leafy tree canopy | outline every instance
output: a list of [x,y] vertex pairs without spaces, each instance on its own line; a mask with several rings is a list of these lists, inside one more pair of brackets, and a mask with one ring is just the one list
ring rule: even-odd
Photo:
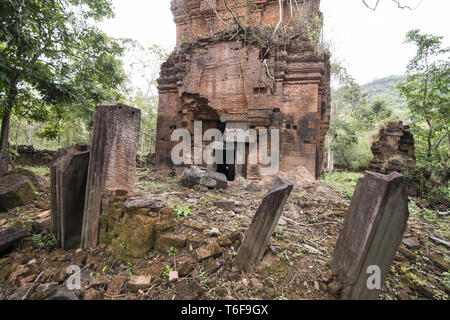
[[408,63],[406,80],[398,85],[401,95],[406,98],[409,111],[411,115],[412,129],[416,139],[416,151],[419,164],[435,173],[448,175],[450,139],[450,62],[449,56],[450,48],[441,46],[443,37],[425,34],[421,34],[419,30],[411,30],[406,37],[406,42],[416,46],[417,52],[414,58]]
[[[113,16],[110,0],[5,0],[0,3],[0,98],[2,118],[2,136],[0,148],[6,147],[9,131],[9,118],[11,112],[33,120],[50,122],[47,129],[52,127],[57,130],[58,119],[63,117],[67,109],[75,104],[87,108],[103,101],[117,99],[118,95],[116,88],[123,80],[123,73],[120,60],[116,58],[122,54],[121,46],[95,27],[94,23]],[[48,133],[55,134],[54,130]]]

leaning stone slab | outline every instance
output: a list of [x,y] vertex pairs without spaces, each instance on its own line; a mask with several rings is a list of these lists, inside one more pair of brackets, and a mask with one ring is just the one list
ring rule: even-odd
[[244,269],[259,262],[262,258],[268,246],[271,237],[280,218],[285,204],[293,188],[294,184],[290,181],[278,176],[268,192],[263,199],[246,234],[243,242],[233,263]]
[[55,156],[52,164],[50,173],[51,187],[51,210],[52,226],[58,245],[64,249],[70,249],[79,248],[81,243],[81,237],[86,186],[86,182],[89,162],[89,153],[87,145],[78,145],[80,146],[66,148],[59,150]]
[[95,112],[87,183],[82,234],[82,248],[89,248],[96,247],[98,240],[100,218],[108,208],[103,202],[104,196],[116,190],[127,190],[131,195],[134,191],[135,176],[136,170],[136,156],[141,120],[141,110],[118,103],[98,105]]
[[[401,174],[395,173],[384,175],[367,171],[364,177],[359,180],[333,255],[331,266],[339,281],[343,286],[341,298],[346,299],[378,299],[381,288],[376,288],[377,281],[382,287],[403,236],[409,214],[408,209],[408,197],[404,178]],[[380,273],[378,281],[371,275],[377,276],[377,269]]]
[[25,176],[17,174],[13,174],[9,175],[5,175],[0,178],[0,211],[7,211],[11,209],[31,203],[34,199],[35,195],[35,190],[34,186],[30,180]]
[[209,170],[197,167],[198,166],[192,166],[188,169],[185,169],[181,177],[181,183],[183,186],[191,188],[197,185],[202,185],[209,188],[216,189],[223,189],[227,187],[228,183],[226,176],[224,174]]
[[27,235],[27,234],[26,230],[19,226],[20,227],[11,227],[0,231],[0,253],[2,253],[7,250],[14,246],[16,244],[23,238]]
[[1,177],[6,173],[8,172],[8,168],[10,160],[9,153],[4,151],[0,151],[0,177]]

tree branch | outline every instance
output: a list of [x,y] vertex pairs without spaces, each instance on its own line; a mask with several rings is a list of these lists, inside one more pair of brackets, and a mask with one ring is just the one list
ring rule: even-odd
[[229,6],[227,2],[227,0],[224,0],[225,6],[226,8],[230,13],[240,29],[243,31],[244,31],[244,29],[241,25],[239,21],[235,15],[234,13]]
[[212,9],[220,21],[227,26],[229,26],[229,24],[224,21],[219,15],[216,9],[211,3],[209,0],[206,0],[207,3]]
[[274,37],[278,29],[282,22],[283,18],[283,9],[282,0],[279,0],[279,10],[280,14],[279,21],[273,33],[272,38]]
[[[405,5],[402,5],[399,0],[390,0],[393,2],[397,5],[398,8],[403,9],[415,10],[422,4],[423,0],[420,0],[420,1],[417,6],[413,8],[409,6]],[[379,4],[380,0],[377,0],[377,1],[374,7],[370,7],[367,3],[366,0],[362,0],[363,4],[368,8],[373,11],[377,11],[376,10]]]

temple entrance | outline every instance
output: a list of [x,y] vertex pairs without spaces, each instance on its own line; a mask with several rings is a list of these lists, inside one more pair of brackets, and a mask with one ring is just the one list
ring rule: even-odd
[[[235,156],[235,151],[234,146],[228,150],[224,140],[221,147],[215,150],[216,155],[223,160],[221,165],[218,162],[216,172],[222,173],[226,176],[228,181],[234,181],[236,177]],[[226,127],[226,122],[217,121],[217,128],[224,134]],[[233,159],[233,161],[228,161],[231,163],[227,163],[227,159]]]
[[[235,154],[235,150],[233,149],[228,149],[224,148],[221,150],[216,150],[216,153],[221,151],[224,160],[224,164],[218,164],[217,167],[217,172],[222,173],[226,175],[228,181],[234,181],[236,177]],[[227,158],[230,159],[234,159],[233,163],[228,164],[227,162]]]
[[239,139],[239,134],[244,133],[248,128],[247,123],[234,121],[228,122],[226,121],[221,123],[220,129],[223,134],[223,142],[222,147],[215,152],[221,152],[220,154],[223,158],[223,164],[217,165],[217,171],[226,175],[229,182],[230,181],[234,181],[236,178],[241,177],[247,178],[247,166],[249,149],[249,145],[248,141],[243,141],[241,136]]
[[[247,168],[246,162],[247,162],[249,146],[245,142],[245,150],[236,141],[236,134],[235,130],[246,130],[248,127],[247,123],[232,121],[224,121],[215,110],[208,106],[208,101],[195,95],[183,95],[184,103],[190,106],[184,113],[183,119],[184,123],[189,124],[189,128],[192,135],[194,135],[194,125],[195,121],[201,121],[201,126],[203,137],[202,143],[204,147],[208,146],[213,149],[216,160],[214,164],[203,164],[209,169],[224,174],[228,181],[232,181],[241,176],[246,178]],[[217,129],[221,132],[223,137],[222,141],[215,141],[215,139],[208,135],[205,138],[205,132],[210,129]],[[236,164],[240,151],[245,153],[239,157],[240,162],[244,161],[244,164]],[[228,146],[226,142],[226,132],[229,132],[230,138]]]

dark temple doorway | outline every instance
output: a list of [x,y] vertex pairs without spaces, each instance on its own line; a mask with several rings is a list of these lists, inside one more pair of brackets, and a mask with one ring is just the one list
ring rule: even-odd
[[[228,149],[227,151],[225,147],[223,150],[216,150],[216,152],[222,152],[224,163],[222,164],[218,164],[217,167],[217,172],[222,173],[226,175],[228,181],[234,181],[236,176],[235,159],[235,153],[234,149]],[[233,159],[233,163],[227,163],[227,158],[229,159]]]

